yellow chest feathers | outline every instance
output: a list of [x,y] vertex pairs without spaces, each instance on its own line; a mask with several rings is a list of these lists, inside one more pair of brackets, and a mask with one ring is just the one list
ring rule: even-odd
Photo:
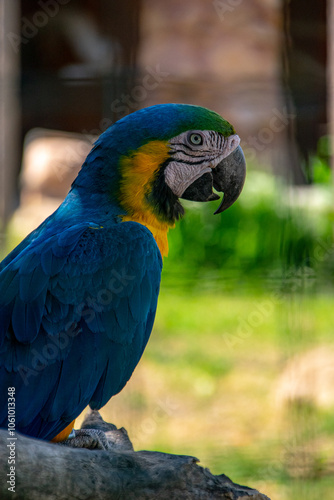
[[168,147],[166,141],[151,141],[128,155],[121,158],[120,164],[122,175],[120,190],[120,201],[122,206],[128,214],[122,217],[122,221],[134,221],[145,225],[152,233],[163,257],[168,254],[168,248],[167,233],[169,228],[174,226],[158,220],[153,208],[147,201],[147,194],[151,189],[161,164],[168,158]]

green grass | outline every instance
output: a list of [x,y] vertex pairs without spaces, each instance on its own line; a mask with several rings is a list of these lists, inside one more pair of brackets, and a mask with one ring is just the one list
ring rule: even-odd
[[323,409],[315,405],[283,406],[277,402],[277,382],[291,356],[323,344],[332,344],[333,297],[328,295],[302,294],[289,296],[264,294],[238,296],[215,292],[194,293],[168,287],[162,287],[155,326],[148,346],[141,361],[127,387],[106,406],[102,413],[106,419],[127,429],[137,449],[148,449],[180,454],[189,454],[200,458],[201,464],[217,474],[224,473],[237,482],[258,488],[270,497],[285,500],[314,500],[328,494],[334,483],[329,477],[333,462],[328,444],[334,440],[334,421],[330,409]]
[[[301,401],[289,405],[278,398],[279,379],[293,357],[322,345],[333,347],[333,293],[334,263],[332,229],[334,216],[329,185],[323,186],[319,193],[313,189],[305,192],[307,203],[298,205],[298,192],[292,194],[272,175],[249,170],[243,193],[237,203],[221,216],[213,216],[214,204],[187,204],[187,214],[169,234],[170,252],[164,263],[162,286],[154,329],[142,359],[125,389],[110,401],[101,412],[105,419],[127,429],[136,449],[148,449],[196,456],[216,474],[225,473],[234,481],[257,488],[274,500],[313,500],[332,497],[334,458],[334,405],[323,407],[317,400]],[[22,239],[25,226],[19,217],[9,225],[7,247],[8,251]]]

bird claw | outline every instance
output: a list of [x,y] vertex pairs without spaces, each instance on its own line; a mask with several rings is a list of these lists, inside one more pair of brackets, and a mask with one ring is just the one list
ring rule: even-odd
[[84,448],[92,450],[110,450],[112,447],[109,442],[104,432],[100,430],[92,429],[82,429],[78,430],[73,430],[69,436],[66,440],[57,444],[74,448]]

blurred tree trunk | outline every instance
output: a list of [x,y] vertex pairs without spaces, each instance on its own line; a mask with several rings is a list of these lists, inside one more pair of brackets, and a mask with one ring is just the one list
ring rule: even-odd
[[329,132],[331,144],[331,163],[333,173],[334,171],[334,29],[333,31],[334,23],[334,0],[328,0],[328,6],[327,10],[328,20],[327,24],[328,36],[328,92],[328,112]]
[[330,35],[327,31],[327,5],[333,0],[320,0],[316,2],[305,2],[305,0],[283,0],[283,24],[284,32],[283,55],[283,68],[282,75],[289,112],[295,113],[295,120],[289,124],[290,154],[290,159],[293,181],[297,184],[313,183],[312,155],[316,154],[319,139],[327,134],[328,92],[326,77],[327,47],[327,40]]
[[19,50],[15,51],[8,38],[9,33],[20,37],[19,8],[19,2],[16,0],[0,0],[0,237],[2,234],[2,241],[0,241],[0,247],[2,247],[4,226],[8,217],[13,209],[13,203],[15,187],[15,181],[19,160],[19,108],[18,102],[19,90],[18,86],[19,68]]

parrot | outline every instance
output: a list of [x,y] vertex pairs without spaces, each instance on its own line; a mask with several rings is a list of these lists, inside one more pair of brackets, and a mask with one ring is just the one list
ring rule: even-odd
[[10,408],[15,408],[15,430],[25,435],[47,441],[60,442],[73,438],[75,420],[88,405],[93,410],[99,410],[126,385],[141,357],[151,334],[157,307],[163,259],[168,253],[167,233],[185,213],[180,199],[204,202],[221,200],[214,214],[219,214],[231,206],[239,197],[245,181],[246,164],[239,138],[231,124],[215,112],[197,105],[168,103],[155,105],[135,111],[115,122],[99,136],[85,160],[66,197],[60,206],[0,262],[0,391],[2,402],[0,409],[0,427],[8,429],[12,423]]

